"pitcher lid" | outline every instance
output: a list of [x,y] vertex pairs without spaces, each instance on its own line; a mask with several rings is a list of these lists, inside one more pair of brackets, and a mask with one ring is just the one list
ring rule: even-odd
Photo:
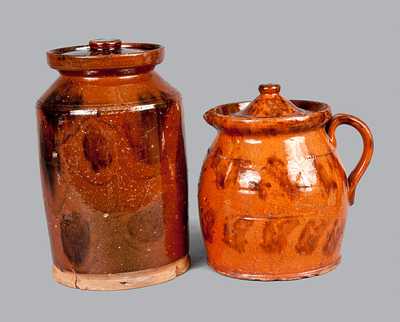
[[47,52],[48,63],[50,67],[62,71],[96,70],[103,69],[124,69],[141,67],[146,66],[153,66],[162,62],[164,55],[164,49],[161,45],[148,43],[127,43],[117,39],[95,39],[90,41],[87,45],[81,45],[69,47],[65,47],[51,50]]
[[280,95],[280,84],[273,84],[263,84],[259,85],[259,91],[260,95],[253,100],[245,109],[238,112],[237,114],[239,115],[251,117],[282,117],[292,115],[304,115],[308,112],[299,108],[291,102],[285,98]]
[[263,84],[259,86],[259,95],[253,101],[227,104],[216,107],[206,112],[204,116],[208,123],[218,129],[222,129],[237,133],[256,133],[261,132],[273,134],[287,132],[306,130],[314,127],[323,126],[331,117],[330,107],[324,103],[312,101],[296,100],[289,100],[280,95],[280,85],[276,84]]

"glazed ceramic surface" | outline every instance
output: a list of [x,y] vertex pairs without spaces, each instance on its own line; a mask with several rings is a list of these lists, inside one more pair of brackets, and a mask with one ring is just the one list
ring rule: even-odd
[[[203,165],[199,186],[199,202],[201,223],[209,264],[218,272],[232,277],[261,280],[277,280],[296,279],[320,274],[331,270],[340,262],[342,241],[348,206],[353,203],[355,188],[371,159],[373,146],[372,136],[367,126],[355,116],[340,114],[332,117],[328,104],[309,101],[288,101],[279,95],[280,85],[260,85],[260,96],[252,102],[227,104],[212,109],[205,114],[205,120],[218,130],[217,136],[209,151]],[[354,126],[361,133],[364,143],[364,150],[360,161],[348,179],[336,152],[335,128],[342,123]]]
[[[91,278],[88,289],[115,289],[149,285],[172,278],[188,268],[187,200],[186,166],[181,121],[181,99],[179,93],[154,71],[154,66],[162,61],[164,54],[163,46],[150,44],[122,43],[117,40],[108,41],[96,40],[89,45],[57,49],[48,52],[48,65],[60,71],[60,76],[39,100],[37,106],[42,182],[48,225],[57,281],[73,287],[81,287],[75,282],[80,278],[83,284]],[[164,276],[153,275],[152,270],[164,267],[171,273]],[[136,273],[150,274],[151,279],[146,284],[136,281],[144,276]],[[140,276],[135,281],[129,280],[131,273]]]

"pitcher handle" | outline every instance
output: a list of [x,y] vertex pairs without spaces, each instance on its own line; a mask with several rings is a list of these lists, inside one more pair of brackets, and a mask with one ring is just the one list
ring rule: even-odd
[[361,157],[353,171],[350,174],[347,179],[348,183],[348,197],[350,205],[354,204],[355,192],[358,183],[365,172],[371,160],[373,154],[373,150],[374,146],[372,133],[367,125],[362,121],[358,118],[354,116],[346,114],[336,114],[330,121],[327,125],[326,130],[331,144],[336,148],[336,142],[335,131],[338,126],[342,124],[346,124],[351,126],[355,128],[360,134],[363,140],[363,151]]

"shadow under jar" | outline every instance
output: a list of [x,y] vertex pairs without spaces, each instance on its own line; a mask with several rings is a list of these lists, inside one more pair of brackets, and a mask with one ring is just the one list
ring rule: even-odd
[[[209,264],[218,272],[232,277],[259,280],[288,280],[314,276],[330,271],[340,263],[341,245],[346,219],[348,205],[353,203],[355,190],[372,157],[373,143],[371,132],[363,122],[354,116],[343,114],[332,115],[328,105],[320,102],[288,100],[279,95],[280,85],[267,84],[259,86],[260,94],[253,102],[234,103],[218,106],[205,113],[205,120],[219,131],[203,164],[199,187],[199,202],[201,223]],[[341,124],[348,124],[356,128],[363,138],[364,146],[362,157],[348,179],[335,151],[335,128]]]
[[189,266],[187,220],[187,189],[186,164],[181,119],[181,95],[154,71],[154,67],[164,59],[164,49],[161,45],[138,43],[123,43],[119,40],[93,40],[87,45],[56,49],[47,53],[49,66],[60,71],[60,76],[39,100],[37,106],[42,184],[54,264],[53,276],[56,281],[67,286],[91,290],[115,290],[142,287],[167,281],[186,271]]

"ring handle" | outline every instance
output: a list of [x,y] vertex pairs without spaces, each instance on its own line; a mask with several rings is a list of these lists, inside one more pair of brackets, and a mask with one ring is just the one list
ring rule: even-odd
[[370,163],[373,153],[374,146],[372,133],[367,125],[362,121],[358,118],[354,116],[346,114],[336,114],[330,121],[327,125],[326,130],[331,144],[336,148],[336,141],[335,132],[336,128],[340,125],[345,124],[349,125],[355,128],[360,134],[362,138],[363,142],[363,151],[361,157],[353,171],[350,174],[347,179],[348,183],[348,197],[350,205],[354,204],[355,192],[358,183],[365,172]]

